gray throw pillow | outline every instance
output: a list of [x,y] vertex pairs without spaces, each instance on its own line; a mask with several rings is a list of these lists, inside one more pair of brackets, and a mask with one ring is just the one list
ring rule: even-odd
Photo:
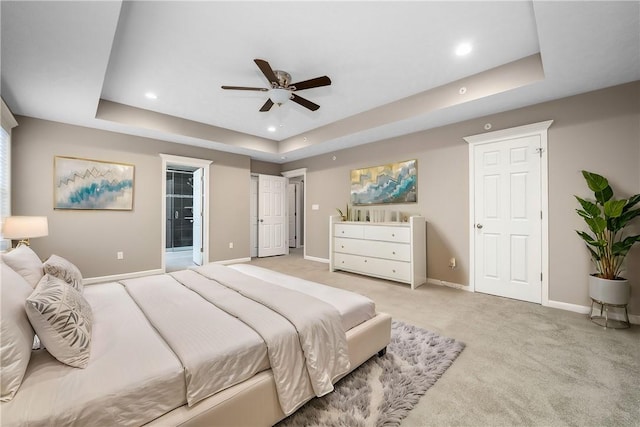
[[55,255],[51,255],[45,262],[43,265],[45,274],[49,274],[64,281],[72,286],[81,293],[83,292],[83,280],[81,272],[74,264],[62,257]]
[[27,299],[25,305],[27,314],[31,323],[37,334],[49,353],[59,361],[73,367],[84,368],[88,365],[90,354],[91,337],[93,317],[91,307],[81,293],[65,282],[47,273],[40,281],[34,291]]

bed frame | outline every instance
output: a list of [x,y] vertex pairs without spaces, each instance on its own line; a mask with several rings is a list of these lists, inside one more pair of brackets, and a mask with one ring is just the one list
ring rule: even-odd
[[[273,375],[271,369],[262,372],[247,380],[213,395],[191,407],[184,405],[167,413],[146,425],[150,427],[183,426],[187,427],[238,426],[246,427],[251,426],[263,427],[272,426],[279,421],[285,418],[278,399]],[[391,317],[384,313],[378,313],[375,317],[357,326],[346,332],[351,370],[356,368],[376,354],[383,355],[390,340],[391,326]]]

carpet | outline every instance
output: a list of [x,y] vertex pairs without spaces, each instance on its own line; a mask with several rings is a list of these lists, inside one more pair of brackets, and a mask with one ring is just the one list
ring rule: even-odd
[[452,363],[464,348],[465,344],[450,338],[443,337],[435,333],[395,320],[392,323],[391,340],[385,355],[381,357],[373,357],[337,383],[333,392],[321,398],[313,399],[289,417],[279,423],[277,427],[315,426],[320,427],[352,427],[399,426],[401,421]]

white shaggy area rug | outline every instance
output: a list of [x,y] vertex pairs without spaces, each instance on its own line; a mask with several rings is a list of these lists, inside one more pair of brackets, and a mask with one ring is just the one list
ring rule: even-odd
[[337,383],[333,392],[321,398],[315,398],[295,413],[278,424],[278,427],[316,426],[321,427],[354,427],[399,426],[401,421],[452,363],[464,348],[463,343],[405,323],[393,320],[392,325],[391,340],[385,355],[381,357],[375,356]]

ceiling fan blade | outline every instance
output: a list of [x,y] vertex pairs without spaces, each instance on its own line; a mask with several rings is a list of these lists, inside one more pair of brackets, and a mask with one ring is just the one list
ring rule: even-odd
[[274,83],[277,87],[279,84],[279,82],[273,70],[267,61],[260,59],[254,59],[254,61],[268,80],[273,86]]
[[231,90],[237,90],[256,91],[267,91],[270,89],[264,88],[249,87],[229,86],[221,86],[222,89]]
[[269,111],[274,104],[274,102],[270,99],[268,99],[259,111],[261,112],[265,112]]
[[307,108],[312,111],[317,111],[320,107],[320,106],[312,102],[293,93],[292,96],[291,100]]
[[331,85],[331,81],[329,77],[325,76],[321,76],[323,77],[319,77],[312,79],[306,80],[301,82],[290,84],[289,87],[294,86],[296,91],[318,87],[326,86]]

